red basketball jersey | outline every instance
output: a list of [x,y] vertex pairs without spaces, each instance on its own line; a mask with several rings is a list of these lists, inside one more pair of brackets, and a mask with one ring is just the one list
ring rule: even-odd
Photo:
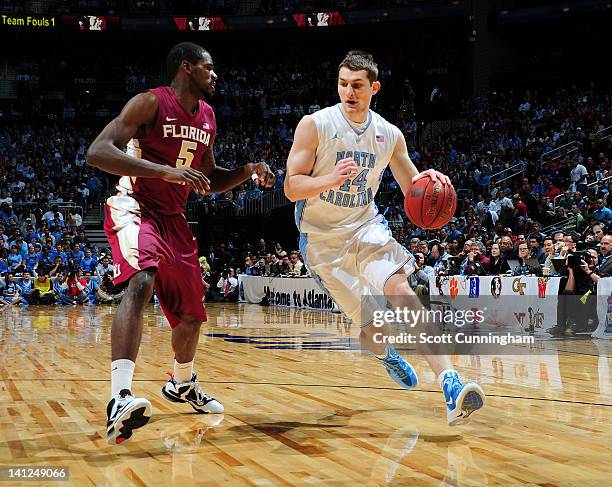
[[[139,139],[132,139],[128,144],[128,154],[151,162],[174,167],[188,166],[196,169],[200,168],[202,156],[212,141],[215,131],[215,121],[212,108],[201,99],[195,114],[188,113],[180,104],[172,88],[164,86],[149,90],[157,97],[159,106],[155,125],[148,135]],[[155,178],[124,177],[120,179],[117,189],[120,193],[132,196],[139,204],[142,209],[165,215],[182,213],[192,186],[168,182]]]

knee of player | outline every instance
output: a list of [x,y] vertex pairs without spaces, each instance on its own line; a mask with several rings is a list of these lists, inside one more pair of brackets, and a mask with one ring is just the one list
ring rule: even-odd
[[405,296],[414,295],[414,293],[407,280],[408,279],[390,279],[385,285],[384,291],[386,296]]
[[182,315],[181,318],[181,322],[186,324],[188,326],[196,328],[199,328],[202,322],[199,320],[192,317],[188,315]]
[[150,298],[153,287],[156,272],[148,270],[144,270],[131,277],[127,292],[133,295],[139,299],[147,300]]

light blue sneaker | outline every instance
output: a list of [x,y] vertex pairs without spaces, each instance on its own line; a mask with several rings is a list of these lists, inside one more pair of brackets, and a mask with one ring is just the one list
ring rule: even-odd
[[450,426],[458,423],[467,418],[475,411],[483,407],[485,403],[485,394],[479,385],[473,382],[468,383],[464,385],[455,371],[449,371],[444,374],[442,381],[442,388],[445,396],[447,407],[447,419]]
[[392,346],[388,344],[387,346],[385,358],[380,359],[386,369],[389,376],[400,386],[408,390],[415,388],[418,384],[418,379],[415,371],[409,363],[397,354]]

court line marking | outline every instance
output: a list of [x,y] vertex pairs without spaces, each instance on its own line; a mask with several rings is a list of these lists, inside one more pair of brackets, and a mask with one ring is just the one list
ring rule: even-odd
[[[309,384],[287,383],[253,382],[237,381],[198,381],[203,384],[216,384],[223,385],[236,384],[260,386],[277,386],[306,387],[316,387],[354,389],[364,389],[390,391],[406,391],[401,388],[366,386],[359,386],[336,384]],[[572,404],[576,404],[608,407],[612,407],[612,404],[599,403],[595,402],[575,401],[563,399],[542,398],[523,396],[514,396],[499,394],[487,394],[486,398],[495,398],[518,399]],[[56,382],[75,382],[79,381],[94,382],[102,382],[109,383],[112,381],[105,379],[41,379],[47,382],[51,381]],[[432,393],[441,394],[440,390],[411,390],[410,394],[421,393]],[[134,379],[133,382],[152,382],[159,383],[164,382],[160,379]],[[25,382],[42,381],[38,378],[36,379],[11,379],[14,383]]]

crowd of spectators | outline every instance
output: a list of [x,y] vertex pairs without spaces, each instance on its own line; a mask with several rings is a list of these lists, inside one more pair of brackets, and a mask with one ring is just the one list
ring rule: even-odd
[[[114,15],[136,14],[155,15],[188,14],[213,15],[246,15],[263,14],[267,15],[334,10],[344,11],[349,10],[397,7],[414,5],[414,0],[339,0],[335,1],[323,0],[298,1],[294,0],[264,0],[245,4],[236,0],[193,0],[189,1],[165,0],[49,0],[40,3],[39,13],[71,14],[76,13]],[[0,5],[0,11],[10,13],[22,13],[26,11],[26,2],[22,0],[1,0]]]
[[[384,177],[378,199],[379,208],[385,215],[396,238],[408,248],[415,257],[416,271],[410,278],[411,285],[421,294],[427,294],[431,277],[449,275],[509,275],[562,276],[561,294],[581,294],[594,290],[599,277],[612,275],[612,261],[608,260],[612,247],[612,237],[608,235],[612,219],[609,173],[612,142],[609,136],[611,91],[572,87],[550,92],[496,93],[473,100],[466,107],[465,124],[419,146],[415,137],[409,149],[410,156],[420,169],[435,168],[449,175],[455,187],[461,189],[457,213],[448,225],[438,231],[427,231],[415,226],[406,218],[401,191],[388,170]],[[285,256],[275,251],[265,253],[263,248],[256,252],[235,251],[245,273],[275,275],[278,264],[304,261],[297,250]],[[219,299],[219,289],[229,281],[212,279],[213,299]],[[268,137],[284,128],[277,121],[269,126]],[[411,141],[405,128],[411,123],[400,118],[399,125]],[[294,275],[306,272],[302,265],[299,272],[284,270],[279,274]],[[277,138],[289,148],[291,134]],[[574,329],[559,328],[553,332],[574,333]],[[254,140],[255,151],[261,145]]]
[[[608,180],[612,150],[612,141],[606,128],[612,125],[609,112],[612,92],[572,88],[545,95],[534,92],[521,94],[509,92],[495,94],[472,101],[472,109],[463,126],[452,130],[427,145],[409,147],[410,157],[420,169],[434,168],[449,175],[455,187],[460,189],[456,216],[448,226],[438,231],[430,232],[414,227],[403,212],[403,197],[389,170],[383,177],[378,205],[388,219],[397,238],[407,245],[413,237],[428,242],[436,241],[444,245],[449,254],[458,254],[467,240],[482,242],[488,252],[494,240],[507,236],[515,242],[520,235],[544,235],[542,229],[556,227],[582,232],[596,223],[609,224],[612,219],[608,196],[612,186]],[[554,150],[569,145],[572,151]]]
[[[420,170],[434,168],[448,174],[459,193],[458,209],[454,218],[443,230],[427,231],[413,226],[404,213],[402,193],[389,170],[383,176],[377,202],[399,241],[416,253],[419,270],[411,279],[415,287],[426,286],[425,276],[448,271],[443,262],[453,261],[452,271],[467,275],[544,273],[570,273],[552,265],[550,261],[565,257],[559,244],[578,244],[582,247],[609,226],[612,219],[609,176],[612,145],[609,130],[612,93],[607,87],[589,86],[541,90],[496,92],[464,101],[453,128],[439,133],[418,119],[417,93],[408,78],[397,79],[403,68],[382,62],[379,75],[386,89],[375,98],[377,111],[401,128],[408,142],[410,156]],[[217,117],[219,135],[215,143],[216,164],[228,168],[252,161],[266,161],[278,175],[277,190],[283,185],[286,156],[293,140],[293,130],[300,117],[336,102],[334,80],[320,74],[336,70],[332,57],[320,59],[318,63],[289,61],[277,63],[220,67],[217,94],[212,101]],[[67,101],[56,114],[58,120],[31,126],[26,122],[34,112],[44,113],[47,106],[35,108],[38,98],[34,95],[30,109],[19,122],[15,116],[0,132],[0,213],[7,233],[25,224],[27,218],[42,233],[41,216],[54,201],[71,201],[86,210],[113,186],[104,175],[90,171],[84,164],[84,154],[96,130],[82,120],[87,113],[100,111],[100,102],[87,104],[84,98]],[[228,239],[225,243],[238,263],[224,268],[211,267],[211,299],[222,299],[237,267],[248,273],[285,274],[302,274],[299,251],[280,256],[273,247],[267,252],[241,252],[242,243]],[[258,199],[263,193],[250,181],[223,195],[209,195],[198,198],[203,207],[213,210],[227,203],[240,207],[248,199]],[[159,81],[160,76],[129,64],[116,73],[125,97]],[[19,72],[26,84],[36,77],[43,83],[51,63],[23,62]],[[542,252],[555,237],[553,229],[564,233],[548,263],[542,261]],[[103,120],[115,114],[122,103],[107,107]],[[82,80],[94,90],[100,80],[94,77]],[[538,256],[524,255],[524,244],[529,252],[539,248]],[[441,92],[434,87],[432,100]],[[58,231],[54,223],[48,231]]]
[[[429,296],[431,282],[457,275],[472,276],[513,276],[560,277],[558,308],[559,323],[547,331],[555,336],[573,336],[580,333],[591,333],[597,326],[597,300],[584,298],[597,293],[597,282],[603,277],[612,277],[612,233],[602,222],[587,227],[580,233],[573,230],[557,230],[545,235],[537,225],[531,233],[505,234],[497,235],[493,230],[484,241],[477,237],[469,238],[464,232],[464,225],[449,224],[450,233],[445,230],[446,239],[429,241],[412,237],[406,247],[414,258],[415,271],[407,278],[418,296]],[[229,240],[207,250],[199,259],[207,301],[239,301],[238,274],[257,276],[297,278],[310,276],[299,250],[285,251],[280,243],[274,242],[269,245],[263,237],[255,243]]]
[[[36,218],[41,216],[47,204],[70,202],[81,208],[80,214],[81,218],[93,202],[98,200],[105,190],[106,178],[85,165],[85,155],[87,148],[93,137],[92,129],[71,126],[45,125],[35,128],[29,125],[13,124],[0,128],[0,206],[7,205],[17,218],[17,223],[24,221],[29,216],[36,225]],[[1,209],[6,213],[8,208]],[[10,223],[6,218],[5,225]]]
[[122,293],[112,285],[113,264],[108,252],[90,244],[84,232],[83,219],[87,212],[105,193],[106,178],[85,166],[85,153],[93,135],[92,129],[77,129],[73,126],[44,125],[37,128],[27,125],[12,124],[0,129],[0,309],[9,305],[47,304],[81,304],[99,302],[117,302]]
[[100,250],[97,246],[91,246],[82,230],[65,226],[60,234],[50,233],[48,228],[43,224],[41,233],[35,230],[22,235],[19,231],[6,235],[0,226],[0,309],[9,306],[27,306],[31,304],[82,305],[99,303],[110,304],[120,302],[124,291],[113,285],[113,261],[107,249]]
[[286,251],[279,242],[267,243],[263,237],[256,242],[236,242],[228,239],[228,244],[222,243],[217,246],[211,246],[200,258],[200,267],[208,301],[238,301],[238,282],[236,276],[242,274],[257,276],[281,277],[305,277],[309,275],[299,250]]
[[[286,53],[279,59],[242,59],[237,63],[220,53],[215,70],[219,76],[215,96],[211,101],[216,113],[218,134],[215,144],[216,161],[219,166],[230,168],[249,162],[265,160],[279,176],[277,188],[283,187],[285,161],[292,141],[294,128],[302,116],[337,102],[335,74],[339,53],[323,55],[301,53],[299,59]],[[37,159],[54,160],[60,154],[63,173],[73,174],[68,163],[77,165],[76,178],[89,178],[90,174],[82,166],[84,149],[101,125],[117,114],[127,99],[137,93],[166,82],[160,62],[144,63],[87,63],[64,58],[18,58],[14,59],[19,97],[13,101],[0,101],[0,118],[8,127],[9,135],[31,132],[41,143],[46,142],[49,147],[38,147]],[[420,71],[425,64],[448,68],[460,64],[460,54],[449,36],[430,38],[425,34],[418,34],[423,36],[401,60],[382,55],[379,76],[386,89],[376,97],[376,110],[395,122],[406,132],[408,140],[416,140],[417,123],[414,114],[418,96],[408,77]],[[250,182],[224,195],[205,197],[203,203],[210,208],[230,202],[234,208],[242,208],[245,200],[259,198],[262,192]],[[98,173],[103,190],[109,190],[108,180]],[[47,96],[51,91],[64,93],[64,98]],[[71,139],[64,148],[66,138]],[[54,170],[53,176],[61,174]]]

